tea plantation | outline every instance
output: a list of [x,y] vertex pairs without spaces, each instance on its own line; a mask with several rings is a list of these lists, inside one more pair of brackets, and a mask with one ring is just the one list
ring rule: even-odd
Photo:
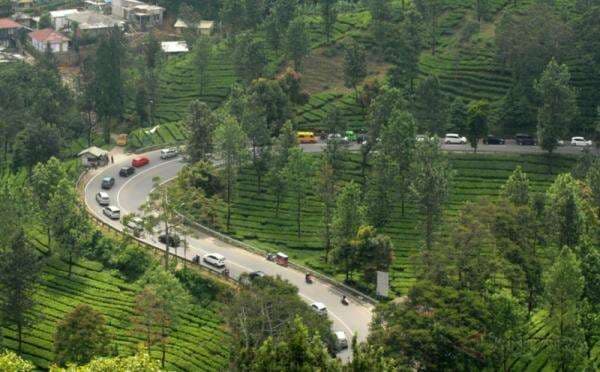
[[[289,197],[283,202],[279,216],[275,214],[275,198],[266,188],[257,194],[256,178],[251,170],[247,168],[240,177],[237,196],[233,210],[231,235],[267,250],[288,252],[292,258],[331,275],[343,276],[322,261],[323,248],[322,205],[313,193],[303,202],[302,234],[299,239],[296,234],[294,207]],[[465,201],[477,201],[480,197],[495,198],[511,172],[519,165],[528,173],[533,191],[544,192],[557,174],[568,171],[574,164],[574,158],[562,157],[554,160],[552,171],[549,172],[547,157],[534,155],[499,155],[449,154],[451,167],[457,171],[451,187],[451,198],[446,207],[446,217],[450,218]],[[398,295],[404,294],[414,280],[414,254],[418,252],[422,242],[419,226],[419,217],[413,205],[409,202],[406,206],[405,215],[401,216],[400,207],[396,206],[391,222],[380,231],[390,235],[395,247],[395,258],[391,271],[391,288]],[[343,181],[360,181],[359,159],[357,154],[351,154],[343,163]]]
[[[54,362],[53,339],[57,322],[61,320],[79,304],[86,303],[102,313],[105,317],[112,336],[115,351],[122,355],[129,355],[135,353],[139,344],[143,341],[143,335],[131,333],[130,319],[133,313],[134,299],[136,293],[139,289],[136,284],[129,283],[120,278],[117,274],[104,269],[100,263],[82,260],[74,266],[72,278],[68,278],[68,265],[57,258],[50,258],[44,268],[40,287],[35,296],[36,306],[34,311],[40,316],[31,328],[26,328],[24,335],[24,357],[32,361],[38,368],[47,369]],[[194,305],[192,310],[183,316],[180,324],[172,333],[168,347],[165,367],[169,370],[219,371],[226,368],[229,360],[229,336],[224,327],[223,321],[218,312],[221,304],[212,302]],[[41,252],[47,252],[45,234],[37,230],[28,231],[30,241]],[[10,349],[16,349],[16,335],[13,329],[3,328],[4,346]],[[160,351],[156,348],[151,350],[153,358],[160,359]]]

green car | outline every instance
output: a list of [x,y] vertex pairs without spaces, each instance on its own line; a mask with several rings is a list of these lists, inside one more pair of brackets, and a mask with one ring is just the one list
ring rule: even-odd
[[357,140],[357,135],[352,131],[346,131],[345,134],[346,139],[350,142],[356,142]]

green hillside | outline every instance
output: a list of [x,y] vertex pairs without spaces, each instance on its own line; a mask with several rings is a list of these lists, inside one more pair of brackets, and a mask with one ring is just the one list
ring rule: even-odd
[[[120,278],[117,273],[104,269],[101,263],[81,259],[73,268],[73,276],[68,279],[68,264],[56,258],[50,258],[44,267],[40,287],[35,296],[36,306],[34,310],[40,317],[32,327],[24,329],[23,356],[33,362],[38,368],[47,369],[54,362],[53,339],[57,323],[61,320],[79,304],[84,303],[90,305],[103,314],[113,338],[113,342],[119,355],[131,355],[135,353],[139,344],[143,342],[143,336],[131,333],[130,319],[133,314],[134,298],[139,289],[136,284],[129,283]],[[199,370],[208,371],[220,371],[227,367],[229,360],[229,343],[230,337],[219,314],[220,302],[207,302],[195,305],[191,311],[184,315],[181,324],[173,331],[167,351],[166,366],[168,370],[181,371]],[[29,239],[40,252],[47,252],[45,233],[35,230],[29,230]],[[15,350],[17,346],[15,329],[3,327],[4,347]],[[160,359],[160,351],[156,348],[150,352],[154,358]]]

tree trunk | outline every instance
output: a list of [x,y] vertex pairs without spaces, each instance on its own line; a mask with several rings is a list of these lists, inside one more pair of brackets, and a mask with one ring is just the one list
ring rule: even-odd
[[426,224],[425,228],[426,232],[426,249],[431,250],[433,242],[433,215],[429,211],[426,216]]
[[231,182],[228,178],[227,185],[227,214],[226,225],[226,229],[229,233],[230,228],[231,212]]
[[68,263],[69,267],[68,272],[68,277],[71,278],[72,270],[72,252],[70,249],[69,254],[69,259]]
[[21,355],[22,355],[22,323],[23,322],[19,321],[17,323],[18,345],[18,354]]
[[170,233],[168,224],[166,222],[165,225],[165,270],[169,271],[168,270],[169,250],[170,240],[171,238],[169,233]]
[[164,370],[165,366],[166,354],[166,340],[165,327],[163,323],[161,326],[161,338],[162,336],[161,345],[162,352],[161,361],[161,366]]
[[279,213],[280,207],[281,196],[279,192],[277,192],[276,197],[276,215],[277,219],[279,217]]
[[300,238],[301,236],[301,196],[299,193],[297,196],[297,211],[296,215],[297,229],[297,237]]

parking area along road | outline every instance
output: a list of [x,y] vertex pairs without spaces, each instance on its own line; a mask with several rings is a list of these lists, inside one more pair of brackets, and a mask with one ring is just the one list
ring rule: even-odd
[[[344,331],[349,340],[355,332],[360,342],[366,339],[372,315],[372,305],[353,297],[348,293],[343,293],[337,288],[317,279],[311,284],[305,283],[305,273],[278,265],[273,262],[266,260],[265,256],[255,254],[198,231],[193,236],[188,238],[189,246],[184,258],[190,260],[196,255],[202,256],[208,253],[219,253],[227,258],[226,264],[232,277],[237,278],[244,272],[263,271],[268,275],[279,276],[298,287],[300,296],[308,303],[321,302],[326,306],[335,331]],[[140,213],[139,208],[146,200],[153,187],[153,179],[158,176],[163,182],[175,177],[184,164],[181,158],[166,160],[160,160],[160,150],[143,154],[151,160],[149,164],[136,170],[134,174],[126,178],[119,177],[119,168],[131,164],[130,158],[96,171],[85,186],[85,202],[89,211],[106,223],[121,231],[123,227],[119,221],[110,219],[101,212],[103,208],[95,201],[95,195],[101,191],[108,192],[112,204],[120,208],[122,216],[131,213]],[[115,177],[115,185],[109,190],[101,190],[101,179],[109,176]],[[157,235],[143,237],[144,241],[162,250],[165,246],[158,242]],[[340,303],[343,294],[349,295],[350,304],[346,306]],[[347,350],[338,355],[343,359],[350,358],[351,352]],[[179,247],[175,253],[180,257],[184,257],[183,248]]]
[[[262,256],[224,242],[197,230],[193,237],[188,238],[189,248],[185,254],[185,258],[189,260],[197,255],[202,256],[208,253],[219,253],[226,257],[231,277],[238,278],[243,272],[262,271],[268,275],[279,276],[298,287],[300,296],[308,303],[321,302],[326,306],[335,331],[344,331],[349,339],[356,333],[360,342],[365,340],[368,334],[368,329],[372,316],[373,305],[351,296],[350,306],[341,305],[341,298],[344,294],[339,289],[324,282],[317,280],[312,284],[305,283],[305,273],[289,268],[285,268],[267,260]],[[85,201],[89,211],[108,224],[121,231],[123,227],[119,221],[109,219],[102,212],[102,207],[95,201],[95,196],[101,189],[101,181],[103,177],[111,176],[115,178],[115,185],[108,192],[112,204],[120,208],[122,216],[131,213],[140,213],[139,208],[146,200],[153,187],[154,179],[158,176],[163,182],[173,179],[184,165],[183,160],[179,157],[167,160],[160,159],[160,150],[144,153],[151,160],[148,165],[136,169],[134,174],[126,178],[119,177],[119,169],[123,166],[130,165],[133,156],[119,156],[120,161],[103,169],[96,170],[85,186]],[[539,154],[544,152],[537,146],[519,146],[509,140],[506,145],[480,145],[478,149],[479,153],[500,153]],[[583,148],[570,146],[560,146],[555,153],[568,154],[580,154]],[[472,152],[470,145],[442,145],[443,149],[449,151]],[[157,235],[143,237],[144,241],[160,249],[164,249],[164,245],[158,242]],[[320,152],[326,144],[318,143],[301,146],[308,152]],[[350,358],[351,352],[347,350],[339,354],[342,359]],[[179,256],[184,258],[183,247],[174,252]],[[360,145],[352,144],[350,150],[358,150]]]

